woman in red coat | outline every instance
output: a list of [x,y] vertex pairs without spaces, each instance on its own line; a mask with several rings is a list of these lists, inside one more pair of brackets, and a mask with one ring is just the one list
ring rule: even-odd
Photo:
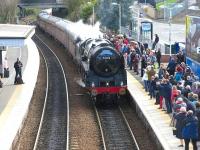
[[174,104],[175,103],[175,99],[179,94],[179,90],[178,92],[177,87],[178,86],[174,85],[172,87],[171,99],[171,103]]

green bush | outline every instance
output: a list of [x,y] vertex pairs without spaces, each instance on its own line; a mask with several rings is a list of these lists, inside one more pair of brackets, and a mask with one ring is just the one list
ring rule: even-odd
[[159,10],[160,10],[160,6],[163,5],[164,5],[164,3],[167,5],[171,4],[172,3],[176,3],[178,1],[176,0],[165,0],[167,1],[163,2],[165,1],[157,3],[156,5],[156,9]]
[[86,5],[83,5],[80,13],[80,17],[82,18],[85,23],[87,20],[92,14],[93,5],[91,4],[92,5],[88,4],[84,4]]
[[34,9],[25,9],[25,16],[36,15],[36,10]]

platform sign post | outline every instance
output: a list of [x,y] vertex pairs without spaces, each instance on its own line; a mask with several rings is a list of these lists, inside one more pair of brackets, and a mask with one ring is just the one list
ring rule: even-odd
[[152,41],[153,39],[153,26],[152,22],[148,21],[142,21],[141,24],[141,32],[142,38],[140,39],[145,40]]
[[6,51],[6,46],[0,46],[0,75],[2,79],[3,75],[4,69],[3,66],[3,57],[2,52],[5,51]]

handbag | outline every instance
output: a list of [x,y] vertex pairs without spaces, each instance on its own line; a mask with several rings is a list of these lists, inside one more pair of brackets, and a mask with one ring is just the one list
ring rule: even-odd
[[177,135],[177,129],[174,127],[172,131],[173,131],[173,135]]
[[4,78],[8,78],[9,76],[9,68],[4,68]]

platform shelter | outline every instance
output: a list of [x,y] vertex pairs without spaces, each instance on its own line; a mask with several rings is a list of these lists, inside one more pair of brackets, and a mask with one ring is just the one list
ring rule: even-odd
[[[7,49],[11,47],[12,47],[16,48],[20,50],[19,52],[21,52],[20,48],[21,49],[27,45],[27,41],[33,36],[35,32],[35,28],[34,26],[22,25],[4,24],[0,24],[0,75],[2,78],[4,74],[3,69],[3,63],[6,56]],[[21,57],[21,54],[18,56]]]
[[[0,24],[0,67],[2,76],[3,76],[4,58],[7,57],[7,64],[9,68],[10,74],[8,78],[2,78],[3,86],[0,90],[0,139],[1,143],[0,148],[3,149],[14,149],[13,147],[18,139],[27,113],[29,108],[29,106],[33,93],[37,79],[37,76],[39,68],[39,55],[38,50],[35,44],[31,38],[35,32],[35,26],[20,25],[4,24]],[[14,85],[15,74],[14,67],[14,63],[18,57],[23,63],[22,73],[22,77],[25,84],[18,85]]]

